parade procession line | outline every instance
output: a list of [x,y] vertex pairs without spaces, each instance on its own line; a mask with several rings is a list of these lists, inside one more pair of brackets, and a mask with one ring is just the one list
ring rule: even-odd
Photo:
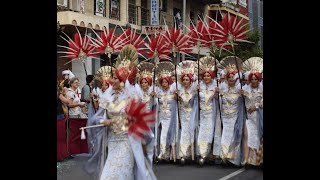
[[244,170],[245,172],[245,168],[241,168],[243,169],[240,169],[226,176],[219,179],[217,180],[226,180],[231,178],[243,172]]

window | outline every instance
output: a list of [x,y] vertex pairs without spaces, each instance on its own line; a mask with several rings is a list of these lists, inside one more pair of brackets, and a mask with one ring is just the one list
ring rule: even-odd
[[111,19],[120,20],[120,0],[110,0],[110,11],[109,15],[110,13],[109,18]]
[[69,8],[74,11],[80,12],[80,1],[78,0],[69,0]]
[[134,0],[129,0],[128,9],[128,13],[129,23],[134,24],[138,23],[137,22],[137,16],[136,1]]
[[69,1],[65,0],[57,0],[57,4],[63,6],[67,7],[67,2]]
[[141,0],[141,25],[148,25],[150,20],[148,19],[150,19],[149,15],[150,17],[148,2],[148,0]]
[[94,6],[95,12],[94,10],[94,14],[98,16],[102,16],[105,17],[105,7],[106,5],[105,0],[95,0]]
[[162,11],[167,12],[167,0],[159,0],[159,10]]

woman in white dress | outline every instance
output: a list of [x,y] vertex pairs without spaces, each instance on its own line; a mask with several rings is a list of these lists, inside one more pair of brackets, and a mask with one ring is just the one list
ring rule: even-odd
[[222,135],[221,140],[221,157],[224,162],[228,161],[237,166],[239,166],[241,161],[241,157],[242,149],[241,143],[243,136],[244,118],[245,116],[244,111],[244,107],[243,98],[241,95],[241,85],[239,79],[239,75],[241,79],[241,77],[238,71],[235,58],[236,59],[241,72],[242,62],[240,58],[232,56],[228,56],[221,60],[218,67],[226,72],[226,83],[221,84],[219,92],[221,96],[221,113],[223,125]]
[[[160,62],[156,67],[156,75],[158,79],[158,82],[160,86],[156,88],[156,95],[158,103],[157,109],[155,133],[157,136],[155,140],[156,155],[158,160],[164,160],[168,161],[173,158],[174,162],[176,159],[176,150],[175,143],[176,139],[175,138],[176,134],[177,122],[178,118],[177,117],[177,106],[174,87],[171,86],[173,82],[171,77],[174,70],[174,65],[170,62]],[[161,128],[159,129],[159,125]],[[160,140],[160,142],[157,141]]]
[[243,70],[247,71],[248,77],[248,82],[249,84],[243,87],[246,104],[246,108],[248,113],[248,118],[246,121],[244,133],[244,160],[242,164],[243,165],[249,164],[250,165],[258,166],[263,159],[259,158],[258,159],[259,149],[262,144],[263,126],[263,84],[261,83],[262,77],[263,63],[263,59],[258,57],[253,57],[246,60],[243,64]]
[[215,119],[217,114],[216,109],[217,106],[214,98],[217,94],[218,90],[216,83],[215,76],[214,70],[215,72],[215,57],[208,57],[204,57],[199,60],[199,64],[201,80],[199,84],[200,106],[200,118],[198,123],[197,123],[199,127],[197,141],[197,154],[199,157],[199,165],[203,165],[208,158],[212,153],[212,144],[215,133]]
[[180,116],[181,128],[181,132],[180,139],[178,139],[178,143],[179,147],[178,157],[182,165],[185,164],[185,161],[190,159],[194,160],[194,135],[195,127],[190,124],[195,124],[196,112],[197,110],[195,106],[195,98],[197,95],[197,81],[195,81],[195,61],[187,61],[180,62],[177,68],[177,72],[179,83],[178,89],[179,105]]
[[72,118],[87,118],[87,116],[82,112],[81,108],[86,106],[84,102],[80,102],[80,94],[76,92],[79,86],[79,79],[75,77],[70,80],[70,87],[67,92],[68,105],[69,109],[69,117]]
[[[152,180],[156,179],[150,165],[144,156],[143,152],[141,139],[135,138],[138,135],[134,133],[130,133],[130,123],[129,119],[136,118],[154,118],[152,117],[139,116],[131,117],[129,115],[130,111],[127,110],[129,103],[133,98],[134,91],[130,91],[131,87],[135,80],[136,72],[137,57],[138,57],[136,49],[131,45],[125,45],[119,55],[115,66],[117,68],[114,72],[112,83],[112,88],[108,89],[104,97],[106,103],[100,105],[102,106],[92,118],[91,121],[97,124],[102,124],[107,127],[101,127],[101,129],[96,135],[95,152],[88,162],[86,169],[89,173],[93,174],[101,180],[111,180],[115,179],[124,180]],[[134,129],[143,134],[148,132],[152,129],[140,129],[141,127]],[[127,57],[128,51],[131,56]],[[106,118],[102,115],[106,113]]]

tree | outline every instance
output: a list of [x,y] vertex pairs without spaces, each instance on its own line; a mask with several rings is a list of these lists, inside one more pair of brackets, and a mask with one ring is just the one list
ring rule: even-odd
[[[236,56],[243,60],[243,61],[248,59],[252,57],[259,57],[263,58],[263,52],[259,45],[258,44],[260,40],[260,35],[258,30],[256,30],[251,32],[250,32],[246,35],[249,37],[245,40],[247,40],[253,43],[251,43],[239,42],[235,47]],[[222,51],[220,56],[219,57],[220,51],[220,49],[216,50],[213,54],[212,49],[210,51],[210,55],[216,57],[217,60],[219,61],[223,59],[224,57],[229,56],[233,56],[233,54],[227,51],[223,50]],[[231,52],[233,51],[231,50],[230,50]]]

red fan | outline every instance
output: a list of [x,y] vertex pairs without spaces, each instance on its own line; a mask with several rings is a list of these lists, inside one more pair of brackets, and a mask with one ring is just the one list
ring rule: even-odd
[[134,137],[140,139],[144,138],[144,135],[151,131],[151,127],[155,124],[155,111],[147,111],[146,108],[146,103],[141,102],[135,99],[134,99],[130,101],[125,110],[126,110],[127,115],[129,123],[129,126],[128,133]]
[[122,39],[113,34],[115,34],[115,31],[112,27],[108,33],[108,31],[105,26],[104,29],[103,33],[101,33],[101,37],[96,33],[94,34],[96,34],[98,38],[94,39],[92,39],[92,43],[96,46],[96,50],[101,54],[107,54],[109,57],[110,58],[112,53],[117,52],[119,52],[122,48],[127,42],[127,40],[126,39]]
[[150,39],[147,35],[149,42],[150,43],[145,43],[145,47],[146,46],[148,51],[147,52],[147,58],[149,59],[158,57],[161,60],[165,59],[170,60],[169,53],[170,55],[170,49],[166,43],[165,39],[164,39],[163,35],[159,34],[155,34],[155,35],[150,37]]
[[142,47],[144,44],[144,40],[145,39],[141,38],[141,33],[140,35],[136,35],[136,30],[131,30],[133,29],[130,28],[126,29],[126,31],[124,31],[124,33],[119,36],[120,39],[125,40],[126,40],[126,44],[124,45],[128,44],[132,44],[137,50],[139,54],[139,55],[144,56],[141,54],[143,51]]
[[[222,21],[218,23],[212,19],[215,22],[211,22],[212,25],[210,25],[211,30],[214,34],[215,39],[216,43],[219,48],[229,49],[231,46],[235,45],[235,42],[250,42],[245,40],[247,38],[246,33],[250,31],[251,30],[247,30],[247,25],[249,24],[242,24],[243,18],[239,21],[238,16],[234,17],[235,16],[230,16],[229,12],[228,14],[223,17]],[[215,26],[217,27],[212,27]]]
[[181,33],[180,29],[178,29],[174,26],[172,26],[170,30],[166,30],[166,34],[164,36],[166,40],[166,43],[168,43],[170,50],[173,54],[174,57],[176,57],[176,53],[178,52],[183,53],[190,53],[192,50],[192,44],[189,36],[182,33]]
[[93,52],[95,48],[90,42],[89,38],[87,37],[86,33],[84,37],[81,37],[81,35],[77,28],[77,32],[78,31],[74,36],[74,41],[66,34],[64,33],[67,37],[70,40],[67,40],[61,36],[61,38],[68,42],[69,47],[57,45],[60,47],[66,48],[68,50],[64,52],[58,52],[68,54],[65,56],[60,56],[62,57],[66,57],[72,59],[70,62],[71,62],[74,60],[78,59],[84,62],[87,58],[87,57],[94,56],[95,56],[99,53],[97,52]]
[[210,45],[210,39],[208,34],[207,29],[203,22],[202,21],[198,21],[196,28],[192,23],[191,30],[188,34],[190,37],[190,41],[192,42],[192,46],[207,47],[211,46]]

